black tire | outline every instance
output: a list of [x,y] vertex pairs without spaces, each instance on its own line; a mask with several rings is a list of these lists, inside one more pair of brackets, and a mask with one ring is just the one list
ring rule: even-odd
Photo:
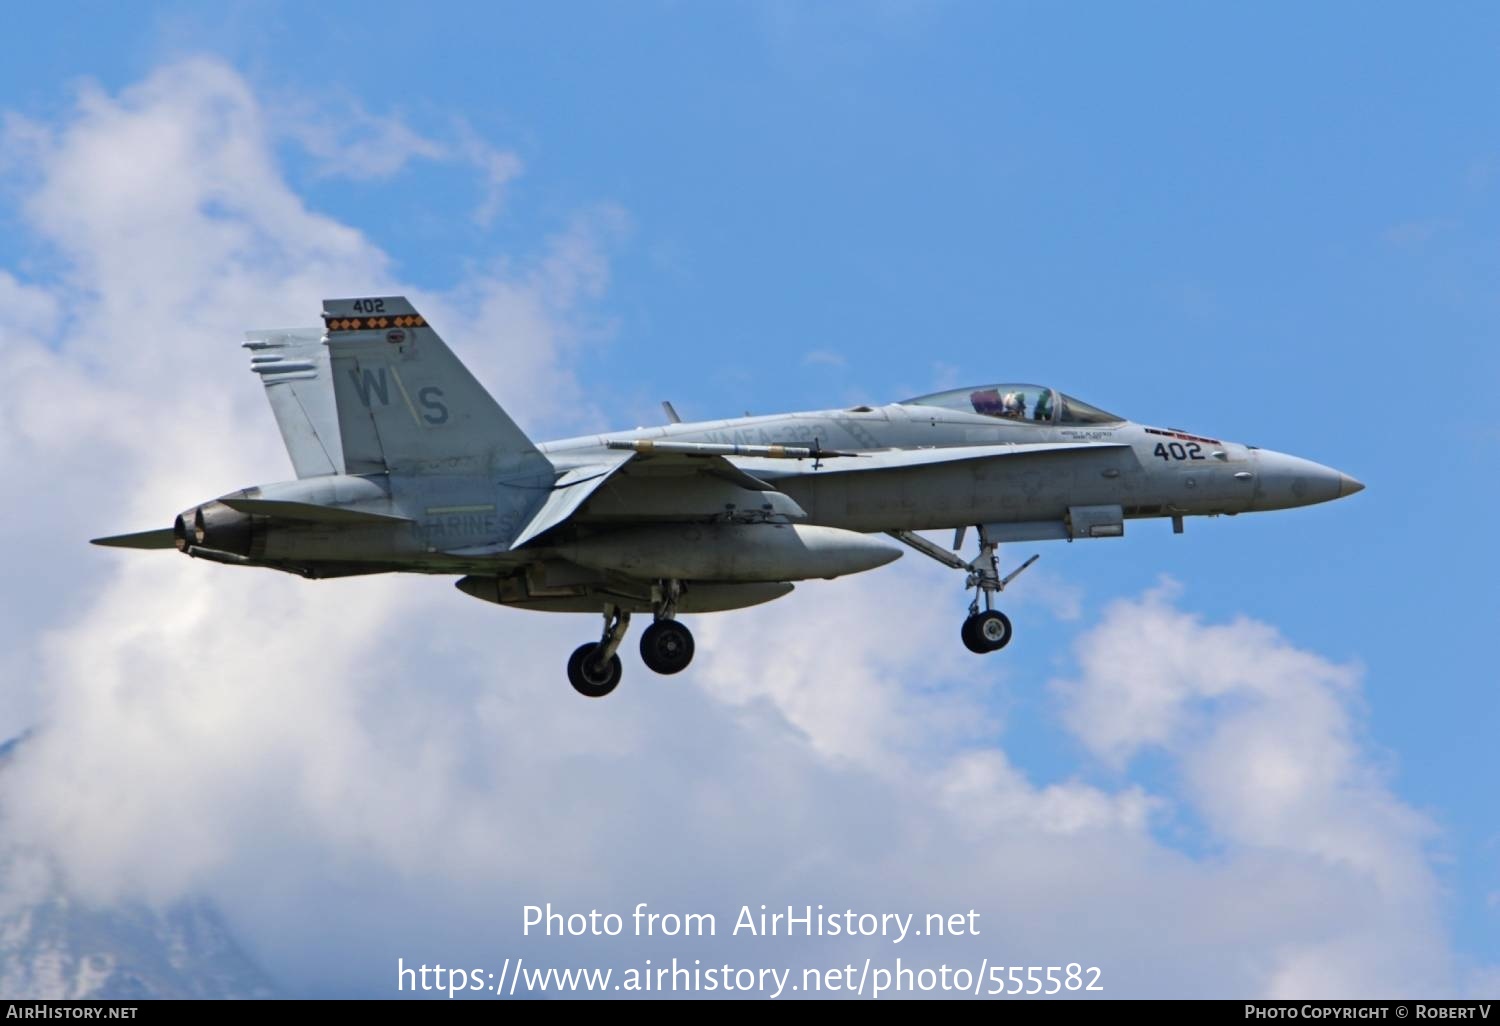
[[599,666],[593,656],[599,647],[599,643],[586,643],[575,650],[567,662],[567,673],[570,684],[581,695],[591,698],[601,698],[611,693],[620,682],[623,672],[622,664],[617,654],[612,656],[604,666]]
[[979,619],[979,614],[974,614],[965,619],[961,628],[961,638],[966,648],[977,654],[986,654],[989,650],[976,632],[976,626]]
[[974,618],[973,635],[980,644],[984,646],[983,651],[988,652],[998,651],[1009,643],[1013,635],[1012,624],[1006,615],[998,611],[992,610],[980,614]]
[[673,620],[662,620],[653,623],[641,634],[640,649],[642,659],[648,668],[659,674],[668,675],[680,672],[688,666],[694,656],[695,644],[691,632],[682,624]]

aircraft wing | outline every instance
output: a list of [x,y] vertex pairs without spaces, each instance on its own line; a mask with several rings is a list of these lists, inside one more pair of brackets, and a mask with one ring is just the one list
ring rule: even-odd
[[739,514],[749,516],[775,515],[804,520],[807,512],[776,488],[717,454],[635,450],[608,453],[595,462],[569,469],[559,476],[546,500],[508,547],[513,551],[566,522],[588,501],[594,515],[625,520],[666,521]]
[[[508,547],[512,552],[568,521],[587,501],[592,518],[625,521],[669,521],[715,516],[777,516],[799,521],[808,515],[795,501],[776,488],[776,479],[807,472],[812,453],[781,446],[728,447],[679,443],[670,446],[630,442],[611,444],[613,451],[593,462],[566,470],[556,481],[549,496]],[[1038,443],[876,451],[867,453],[819,453],[818,461],[839,458],[836,463],[824,463],[816,473],[864,473],[964,461],[1071,452],[1130,448],[1122,443]],[[756,455],[722,454],[727,447]],[[774,449],[778,456],[760,455]]]
[[565,472],[558,478],[543,505],[511,543],[510,549],[519,548],[543,533],[562,524],[617,470],[631,458],[625,455],[612,454],[599,462],[573,468]]

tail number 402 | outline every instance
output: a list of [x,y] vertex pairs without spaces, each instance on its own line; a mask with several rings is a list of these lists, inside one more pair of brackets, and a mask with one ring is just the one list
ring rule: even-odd
[[1205,459],[1200,445],[1196,443],[1189,443],[1185,445],[1179,442],[1158,443],[1153,451],[1153,455],[1165,461],[1178,460],[1201,460]]

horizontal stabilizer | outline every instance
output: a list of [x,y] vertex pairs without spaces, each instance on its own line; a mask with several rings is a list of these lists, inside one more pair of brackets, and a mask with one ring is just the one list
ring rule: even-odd
[[175,547],[174,533],[172,527],[129,534],[92,539],[91,544],[103,546],[150,550],[159,549],[171,549]]
[[[368,524],[379,523],[392,524],[411,523],[409,518],[386,514],[291,501],[228,497],[219,500],[225,505],[242,513],[308,522],[338,524]],[[167,530],[168,542],[171,543],[171,531]]]

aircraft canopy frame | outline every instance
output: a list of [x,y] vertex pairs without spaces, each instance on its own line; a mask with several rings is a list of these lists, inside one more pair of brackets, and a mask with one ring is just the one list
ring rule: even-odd
[[900,406],[928,406],[1025,423],[1064,426],[1118,424],[1126,419],[1049,387],[1030,384],[991,384],[953,389],[902,400]]

